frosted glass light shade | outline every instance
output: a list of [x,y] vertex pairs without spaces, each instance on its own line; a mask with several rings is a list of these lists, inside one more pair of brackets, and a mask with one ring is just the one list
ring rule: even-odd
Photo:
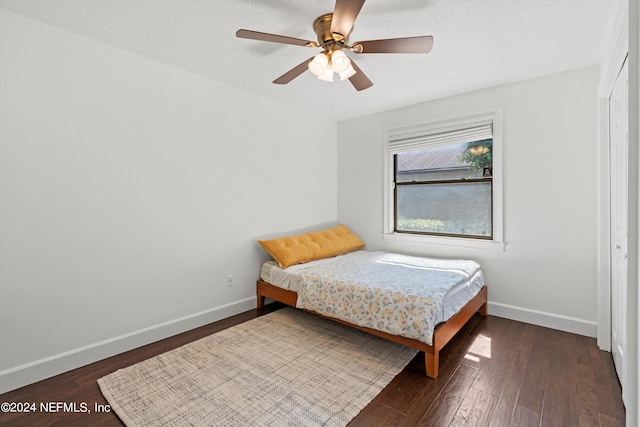
[[357,73],[351,64],[350,62],[349,65],[347,69],[346,70],[339,73],[340,77],[340,80],[343,81],[349,78],[355,74]]
[[315,75],[319,77],[325,74],[326,70],[328,67],[328,57],[323,53],[319,53],[321,54],[316,55],[312,61],[308,65],[309,70]]
[[346,71],[351,65],[350,60],[342,50],[337,50],[332,53],[331,60],[331,66],[335,72],[340,73]]
[[327,65],[323,74],[318,76],[318,79],[325,81],[333,82],[334,72],[331,66]]

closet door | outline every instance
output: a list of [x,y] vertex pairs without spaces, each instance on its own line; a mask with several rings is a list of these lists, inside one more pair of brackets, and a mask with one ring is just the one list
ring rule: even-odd
[[623,388],[623,396],[627,372],[625,363],[626,343],[627,255],[628,221],[628,64],[626,60],[613,88],[609,101],[610,157],[611,235],[611,325],[612,351],[616,370]]

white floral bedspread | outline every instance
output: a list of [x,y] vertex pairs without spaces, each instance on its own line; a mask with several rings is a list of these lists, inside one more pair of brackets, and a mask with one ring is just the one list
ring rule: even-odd
[[312,266],[300,271],[304,281],[298,290],[297,307],[309,310],[355,324],[393,334],[413,338],[430,345],[435,325],[435,318],[445,295],[450,289],[474,275],[481,268],[476,262],[468,260],[450,260],[434,259],[379,252],[360,251],[352,256],[339,259],[329,265]]

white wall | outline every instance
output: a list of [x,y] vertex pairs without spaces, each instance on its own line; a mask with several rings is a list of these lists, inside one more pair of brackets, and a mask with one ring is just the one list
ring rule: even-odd
[[[597,66],[576,70],[411,106],[365,117],[345,121],[338,123],[338,219],[353,229],[367,244],[368,249],[392,251],[429,256],[469,257],[482,263],[489,289],[490,313],[592,336],[596,335],[596,216],[597,92],[599,73]],[[504,223],[506,251],[438,246],[383,240],[383,174],[384,132],[388,129],[483,112],[500,109],[503,113]]]
[[[0,392],[58,373],[187,329],[255,307],[255,284],[265,252],[256,244],[256,239],[337,224],[337,167],[336,124],[213,81],[1,10],[0,13]],[[225,275],[235,274],[234,287],[226,288]]]

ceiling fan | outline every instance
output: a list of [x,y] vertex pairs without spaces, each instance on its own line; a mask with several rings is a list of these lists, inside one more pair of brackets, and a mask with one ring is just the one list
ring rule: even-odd
[[317,18],[313,23],[313,28],[317,36],[318,42],[243,29],[237,31],[235,36],[242,38],[324,49],[321,53],[308,59],[276,79],[272,83],[279,84],[287,84],[308,69],[321,80],[333,81],[334,73],[339,74],[341,80],[348,79],[359,92],[374,85],[357,65],[342,50],[346,50],[358,54],[381,53],[419,53],[426,54],[431,51],[433,44],[433,36],[423,36],[364,41],[356,42],[351,45],[347,44],[348,37],[365,0],[336,0],[333,13],[327,13]]

